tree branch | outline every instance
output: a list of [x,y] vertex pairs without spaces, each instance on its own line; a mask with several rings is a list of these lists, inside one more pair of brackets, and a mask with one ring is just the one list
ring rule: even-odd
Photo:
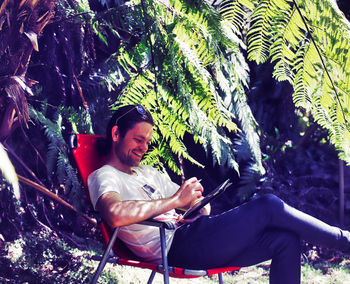
[[97,223],[97,221],[95,219],[91,218],[85,214],[80,212],[74,207],[70,204],[44,187],[20,175],[17,175],[20,182],[29,186],[39,191],[58,202],[59,203],[81,215],[93,224],[96,225]]
[[306,28],[308,33],[310,36],[311,40],[314,45],[317,52],[319,56],[323,67],[335,93],[336,97],[337,100],[341,109],[342,114],[345,124],[345,126],[350,133],[350,130],[347,119],[346,119],[343,107],[340,100],[339,96],[332,78],[331,77],[327,69],[321,53],[314,39],[310,29],[299,7],[296,2],[296,0],[293,0],[293,2]]

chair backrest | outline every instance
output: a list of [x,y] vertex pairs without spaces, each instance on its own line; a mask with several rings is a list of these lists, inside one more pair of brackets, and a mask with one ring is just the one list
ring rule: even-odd
[[98,141],[104,139],[103,136],[83,134],[73,134],[71,137],[71,142],[70,142],[73,155],[84,186],[87,191],[87,179],[90,173],[99,168],[104,164],[106,160],[106,156],[101,153],[98,148]]
[[[90,198],[87,183],[88,176],[95,170],[99,168],[104,165],[106,161],[106,157],[99,148],[99,142],[105,138],[99,135],[79,134],[73,134],[71,137],[70,145],[72,153],[87,195],[90,201]],[[113,249],[116,254],[121,257],[131,259],[138,260],[138,258],[118,239]],[[104,223],[100,221],[99,225],[102,235],[107,244],[113,231]]]

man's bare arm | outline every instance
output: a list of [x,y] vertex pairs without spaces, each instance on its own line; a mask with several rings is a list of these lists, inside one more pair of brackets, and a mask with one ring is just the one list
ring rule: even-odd
[[202,187],[195,177],[186,181],[180,188],[176,194],[171,197],[163,199],[145,201],[139,200],[122,201],[121,196],[115,192],[108,192],[104,194],[99,198],[96,206],[102,217],[107,224],[113,228],[115,227],[127,225],[139,222],[159,215],[178,207],[184,207],[201,197],[203,191]]
[[100,213],[102,217],[112,228],[120,226],[123,226],[139,222],[161,214],[166,212],[174,208],[175,200],[172,198],[153,200],[134,200],[122,201],[119,194],[115,192],[107,192],[100,197],[97,204],[97,208]]

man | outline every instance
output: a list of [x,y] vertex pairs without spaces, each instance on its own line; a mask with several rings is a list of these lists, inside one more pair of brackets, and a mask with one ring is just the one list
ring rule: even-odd
[[148,261],[161,262],[159,235],[157,228],[134,224],[135,223],[153,217],[170,221],[177,225],[177,230],[166,232],[169,265],[190,268],[211,268],[227,266],[247,266],[271,259],[270,283],[300,283],[300,239],[339,249],[346,251],[350,251],[350,233],[329,225],[289,206],[273,195],[266,195],[252,200],[240,206],[216,216],[209,216],[210,208],[205,209],[200,217],[181,225],[181,216],[175,212],[175,208],[191,206],[202,197],[203,188],[195,177],[184,182],[180,187],[174,183],[165,175],[148,166],[141,166],[140,162],[145,153],[152,138],[153,122],[152,115],[140,105],[123,107],[117,110],[110,121],[107,128],[108,157],[106,165],[91,174],[88,180],[90,195],[93,205],[111,227],[123,226],[119,236],[135,254]]

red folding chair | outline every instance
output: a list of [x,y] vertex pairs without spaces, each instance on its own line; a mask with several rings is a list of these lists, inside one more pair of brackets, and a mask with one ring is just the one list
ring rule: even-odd
[[[173,225],[168,223],[152,219],[141,222],[142,224],[159,227],[160,233],[163,265],[152,263],[146,263],[133,254],[117,237],[119,228],[111,229],[103,222],[99,222],[99,226],[107,246],[102,257],[91,283],[96,283],[104,268],[107,262],[109,262],[153,270],[147,283],[152,283],[154,277],[156,272],[163,273],[164,283],[169,283],[169,277],[182,278],[192,278],[204,276],[209,276],[215,274],[219,274],[219,283],[223,283],[222,276],[222,272],[234,271],[240,269],[239,267],[228,267],[204,270],[197,270],[182,268],[168,266],[166,251],[165,229],[174,229]],[[73,156],[82,179],[87,195],[89,196],[87,185],[87,178],[89,174],[103,165],[105,161],[106,157],[98,151],[98,140],[103,138],[101,136],[81,134],[73,134],[71,138],[70,144]]]

